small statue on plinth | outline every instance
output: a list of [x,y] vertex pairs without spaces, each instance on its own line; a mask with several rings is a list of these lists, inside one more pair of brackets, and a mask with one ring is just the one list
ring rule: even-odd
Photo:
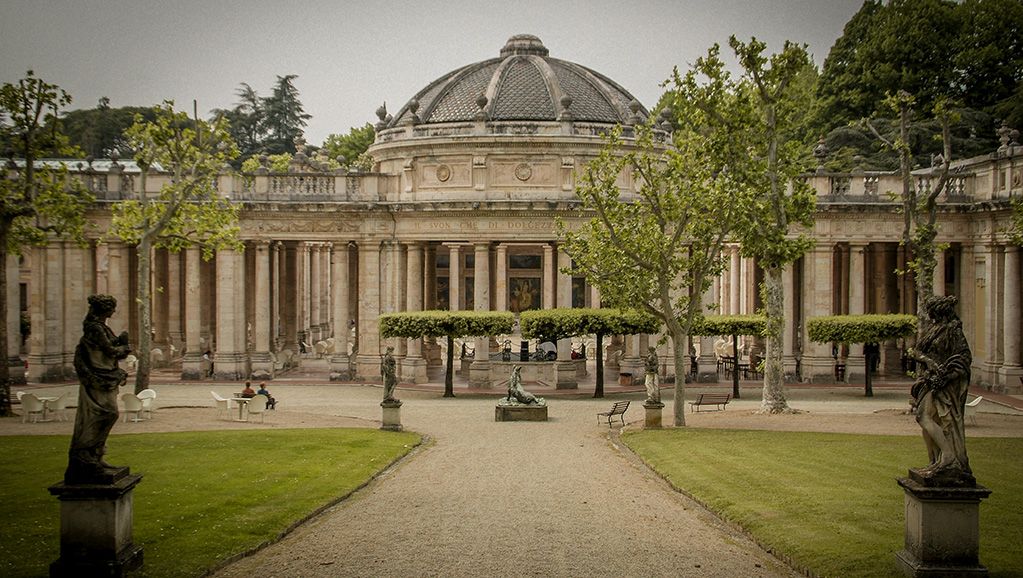
[[384,391],[383,403],[395,403],[400,401],[394,397],[394,393],[397,382],[396,371],[396,362],[393,355],[394,347],[388,346],[385,353],[382,358],[380,368],[383,381]]
[[910,469],[910,477],[927,486],[975,486],[976,482],[969,465],[965,442],[964,410],[969,385],[972,356],[960,321],[955,312],[957,298],[953,296],[936,296],[927,300],[924,306],[929,322],[915,349],[909,352],[917,362],[917,378],[912,387],[913,407],[917,422],[921,427],[930,462],[927,467]]
[[645,403],[651,405],[660,403],[660,392],[658,378],[659,359],[655,347],[648,347],[648,354],[645,359],[645,383],[647,398]]
[[513,368],[507,391],[507,397],[502,402],[509,404],[516,403],[526,405],[546,405],[544,398],[536,396],[529,392],[525,391],[522,385],[521,370],[521,366],[515,365]]
[[117,302],[113,296],[99,294],[88,297],[89,310],[83,322],[83,335],[75,350],[74,365],[80,383],[78,407],[69,453],[69,462],[64,476],[66,484],[86,484],[109,483],[120,473],[127,473],[127,468],[109,465],[103,459],[106,449],[106,440],[119,415],[117,400],[119,388],[126,383],[127,373],[118,367],[118,361],[127,357],[131,351],[127,331],[116,337],[105,321],[116,311]]

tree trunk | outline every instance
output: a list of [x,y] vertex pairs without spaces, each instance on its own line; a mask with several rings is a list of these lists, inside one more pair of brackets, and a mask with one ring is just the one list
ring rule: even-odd
[[445,383],[445,389],[443,397],[455,397],[453,390],[453,351],[454,345],[453,336],[447,335],[447,342],[446,366]]
[[787,402],[784,390],[784,368],[782,356],[784,345],[784,295],[782,267],[776,266],[766,268],[763,289],[763,298],[766,316],[766,351],[761,413],[788,413],[792,411]]
[[2,264],[2,274],[0,274],[0,356],[2,356],[2,363],[0,363],[0,417],[8,417],[13,415],[11,399],[11,390],[10,369],[7,357],[8,341],[12,337],[7,334],[7,320],[9,315],[7,297],[7,255],[8,231],[7,222],[0,223],[0,264]]
[[[137,248],[137,290],[136,301],[138,305],[138,334],[137,341],[138,347],[136,352],[137,360],[137,371],[134,391],[137,394],[149,387],[151,368],[151,333],[152,329],[151,312],[151,272],[152,244],[148,237],[143,236]],[[122,313],[127,314],[127,309]]]
[[674,358],[675,382],[674,393],[673,422],[676,427],[681,427],[685,426],[685,375],[688,356],[686,337],[681,331],[676,332],[672,331],[671,336]]
[[594,395],[595,398],[602,398],[604,395],[604,380],[602,344],[603,335],[600,333],[596,333],[596,379]]
[[735,399],[739,399],[740,395],[738,371],[739,360],[738,341],[738,334],[732,334],[733,352],[733,396]]

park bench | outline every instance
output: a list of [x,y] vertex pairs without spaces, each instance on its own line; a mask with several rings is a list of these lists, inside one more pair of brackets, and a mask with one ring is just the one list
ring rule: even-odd
[[717,410],[724,410],[724,406],[728,404],[731,399],[731,393],[700,393],[695,401],[690,402],[691,412],[699,411],[697,407],[713,405],[717,406]]
[[606,416],[609,427],[611,427],[613,416],[619,415],[623,426],[624,426],[624,414],[629,407],[630,401],[620,401],[614,403],[609,411],[605,412],[601,412],[597,414],[598,424],[601,416]]

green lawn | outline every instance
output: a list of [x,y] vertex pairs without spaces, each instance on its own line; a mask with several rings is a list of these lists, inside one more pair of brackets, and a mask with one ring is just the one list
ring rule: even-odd
[[[226,558],[273,539],[298,520],[353,491],[421,441],[417,434],[361,429],[300,429],[272,431],[225,431],[145,434],[112,436],[108,442],[110,463],[128,466],[144,476],[134,493],[134,540],[144,548],[144,576],[196,576]],[[68,436],[16,436],[0,438],[4,451],[0,452],[0,520],[0,576],[45,576],[49,564],[59,556],[59,502],[46,488],[62,479],[69,440]]]
[[[627,444],[671,483],[722,516],[746,529],[762,544],[819,575],[845,578],[900,576],[894,556],[904,543],[903,489],[894,482],[910,468],[927,464],[923,440],[916,437],[693,429],[631,431],[622,437]],[[981,505],[981,563],[988,567],[993,578],[1023,575],[1023,439],[969,438],[968,449],[972,467],[979,483],[994,491]]]

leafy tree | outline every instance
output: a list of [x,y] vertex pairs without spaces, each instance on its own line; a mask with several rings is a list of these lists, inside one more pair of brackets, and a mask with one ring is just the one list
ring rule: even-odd
[[[135,160],[142,170],[139,198],[123,200],[114,206],[110,234],[137,248],[138,269],[137,284],[139,311],[138,344],[138,363],[135,388],[136,393],[148,388],[151,368],[151,258],[154,248],[166,248],[175,252],[190,246],[200,246],[205,259],[210,259],[218,248],[238,248],[238,207],[219,195],[215,180],[225,163],[237,155],[237,149],[228,132],[227,121],[222,118],[209,122],[189,119],[187,113],[175,111],[171,101],[158,108],[155,121],[146,121],[140,117],[124,136],[135,152]],[[147,173],[153,169],[167,171],[170,180],[154,195],[145,190]]]
[[241,159],[248,159],[259,153],[263,147],[266,138],[265,123],[265,113],[263,100],[249,84],[241,83],[235,94],[239,98],[232,109],[216,109],[212,111],[214,117],[222,117],[226,119],[229,125],[228,132],[239,148]]
[[954,43],[956,53],[952,64],[957,76],[957,92],[951,94],[971,107],[987,111],[1013,128],[1023,126],[1023,3],[1010,0],[964,0],[957,7],[961,21],[961,31]]
[[[739,198],[750,195],[749,187],[731,163],[742,156],[745,145],[727,122],[741,123],[748,116],[746,103],[728,90],[726,72],[715,47],[684,76],[676,70],[672,80],[670,113],[675,127],[669,147],[659,142],[653,128],[656,118],[638,128],[634,146],[622,143],[619,130],[612,132],[599,156],[588,165],[576,193],[592,217],[575,231],[559,221],[559,231],[576,266],[600,291],[603,299],[613,307],[642,309],[663,324],[673,344],[675,372],[674,425],[685,426],[684,383],[688,353],[686,345],[692,323],[702,308],[702,296],[722,268],[721,247],[738,215]],[[635,195],[619,189],[620,176],[628,169],[638,187]]]
[[373,125],[367,122],[362,128],[352,127],[347,135],[331,134],[324,140],[322,148],[325,149],[329,158],[336,160],[343,156],[342,166],[349,169],[354,168],[361,170],[367,170],[372,167],[366,167],[364,161],[364,155],[375,139],[375,131]]
[[[710,315],[702,317],[694,326],[692,334],[708,336],[730,335],[732,339],[733,351],[738,353],[738,335],[750,336],[763,334],[766,328],[766,318],[761,315]],[[740,398],[738,371],[738,358],[733,369],[733,398]]]
[[645,312],[633,310],[564,308],[560,309],[524,311],[520,316],[522,336],[528,340],[535,337],[555,340],[568,337],[593,334],[596,338],[596,378],[594,398],[602,398],[604,394],[603,353],[603,336],[608,335],[627,335],[656,332],[660,325],[655,318]]
[[[902,204],[903,228],[902,243],[911,250],[912,257],[907,264],[914,275],[917,294],[918,311],[923,311],[922,305],[933,293],[933,275],[936,264],[937,211],[937,199],[947,188],[950,181],[951,140],[950,128],[954,115],[943,100],[935,106],[934,113],[942,127],[943,153],[939,159],[937,171],[938,179],[929,189],[921,190],[917,189],[917,181],[912,174],[911,149],[909,142],[909,127],[915,101],[914,95],[901,91],[885,100],[885,104],[899,115],[899,137],[893,141],[884,137],[868,121],[867,125],[882,143],[899,155],[902,189],[899,195]],[[921,333],[925,328],[923,322],[920,328]]]
[[381,337],[389,338],[396,337],[417,339],[424,337],[446,337],[447,343],[445,386],[444,397],[454,397],[453,380],[454,338],[492,336],[511,332],[514,325],[514,315],[506,312],[452,311],[435,310],[431,311],[384,314],[379,317]]
[[[269,172],[276,173],[284,173],[288,172],[293,155],[289,153],[281,153],[274,155],[268,155],[267,158],[269,167],[268,168]],[[252,173],[256,171],[261,167],[260,160],[257,156],[251,156],[241,163],[241,171],[244,173]]]
[[[883,315],[871,314],[869,315],[847,315],[810,318],[807,321],[807,332],[810,340],[821,343],[864,344],[877,344],[892,339],[907,337],[916,331],[917,317],[913,315],[897,314],[887,314]],[[871,371],[875,348],[864,347],[864,353],[866,360],[865,397],[873,397]]]
[[296,153],[295,140],[301,136],[307,120],[312,116],[305,113],[299,98],[299,92],[292,82],[298,77],[292,74],[284,76],[277,76],[277,82],[274,87],[271,95],[262,99],[263,120],[266,134],[266,139],[263,144],[263,148],[273,154],[284,152]]
[[738,225],[743,255],[755,258],[766,274],[762,291],[766,320],[766,350],[763,393],[761,411],[775,413],[790,411],[784,395],[784,368],[782,359],[784,318],[783,269],[799,258],[814,242],[805,232],[793,233],[792,227],[811,228],[815,198],[807,183],[799,177],[807,168],[808,151],[801,139],[801,131],[807,124],[806,112],[811,108],[813,86],[805,82],[805,70],[812,65],[805,48],[786,42],[781,52],[768,57],[763,54],[767,45],[755,39],[743,44],[733,36],[729,41],[743,70],[743,77],[734,90],[746,99],[754,113],[746,117],[744,137],[749,147],[747,158],[737,160],[732,167],[755,193],[741,212],[743,219]]
[[[77,182],[68,178],[66,166],[37,165],[42,150],[67,150],[67,141],[56,129],[54,122],[61,108],[71,103],[71,97],[63,89],[38,77],[30,69],[24,78],[15,83],[4,83],[0,90],[0,130],[8,147],[7,154],[10,159],[4,177],[0,179],[0,263],[6,271],[8,252],[19,252],[23,246],[45,244],[50,234],[63,235],[84,244],[85,210],[95,199]],[[11,416],[10,373],[7,357],[8,346],[7,319],[9,315],[7,299],[7,276],[0,273],[0,416]]]
[[84,155],[96,158],[107,158],[116,150],[121,154],[133,154],[123,136],[124,131],[133,124],[137,115],[149,121],[155,119],[155,112],[152,107],[130,107],[110,108],[108,98],[103,97],[96,108],[70,111],[59,120],[61,129],[67,136],[70,145],[78,147]]

